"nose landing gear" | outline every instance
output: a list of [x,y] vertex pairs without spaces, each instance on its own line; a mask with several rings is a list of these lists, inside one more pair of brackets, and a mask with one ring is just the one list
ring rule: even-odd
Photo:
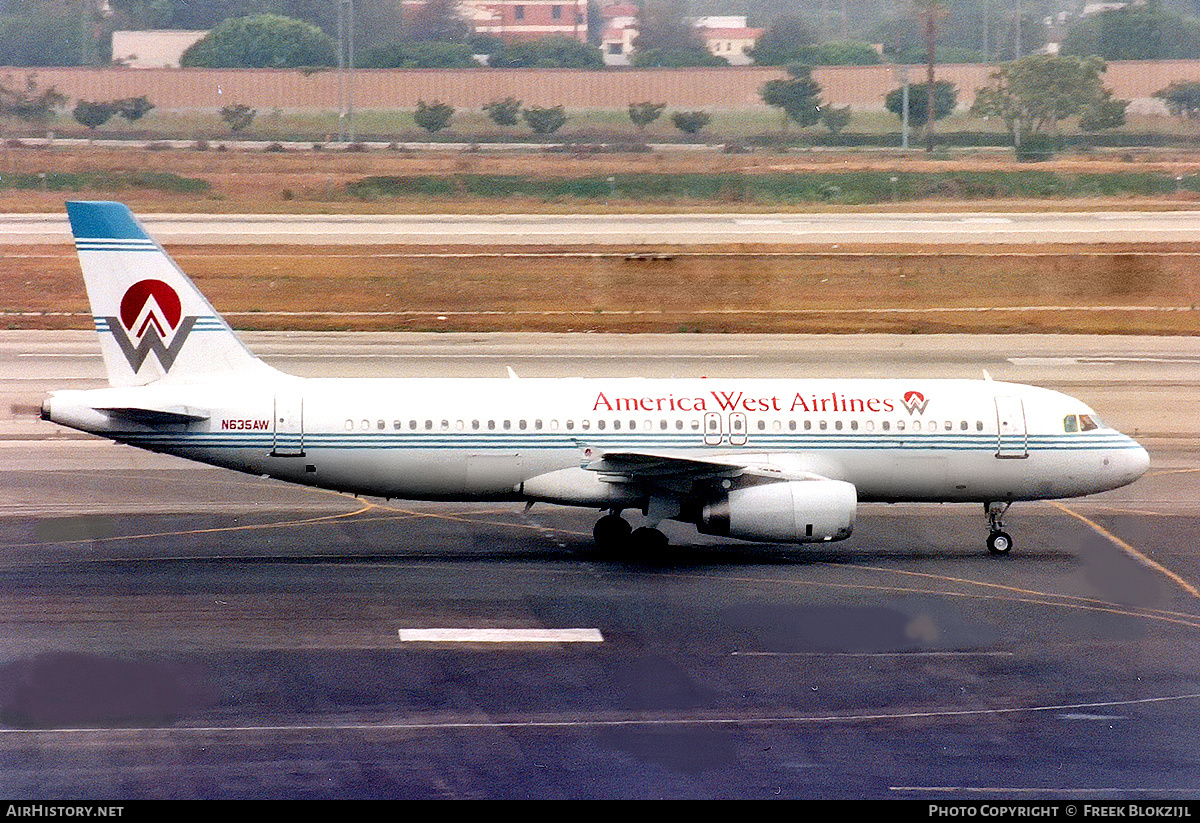
[[1012,550],[1013,542],[1009,534],[1003,530],[1002,518],[1011,505],[1011,502],[995,503],[985,503],[985,509],[989,522],[989,534],[986,541],[987,549],[991,554],[1001,556],[1006,555]]

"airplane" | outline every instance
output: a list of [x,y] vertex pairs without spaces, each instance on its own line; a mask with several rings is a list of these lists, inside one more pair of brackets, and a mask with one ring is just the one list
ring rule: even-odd
[[[860,502],[982,503],[988,522],[987,551],[1006,556],[1014,546],[1002,520],[1012,502],[1077,497],[1134,483],[1150,466],[1147,451],[1075,398],[1039,387],[982,379],[855,378],[785,379],[518,378],[515,373],[495,378],[301,378],[278,371],[254,355],[126,206],[117,202],[67,202],[66,206],[109,380],[105,389],[52,391],[41,407],[42,419],[133,446],[260,476],[356,495],[443,501],[505,500],[587,507],[602,513],[593,530],[596,548],[605,553],[650,556],[667,548],[662,521],[690,522],[701,533],[764,543],[828,543],[850,537]],[[640,511],[644,522],[635,529],[622,514]]]

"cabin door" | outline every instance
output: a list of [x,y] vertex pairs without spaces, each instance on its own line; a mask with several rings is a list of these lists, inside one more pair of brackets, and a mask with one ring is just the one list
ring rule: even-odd
[[304,456],[303,407],[303,396],[298,393],[276,394],[274,402],[274,431],[272,456]]
[[1018,397],[996,396],[995,401],[998,425],[998,440],[996,456],[1000,458],[1020,459],[1028,457],[1028,436],[1022,399]]

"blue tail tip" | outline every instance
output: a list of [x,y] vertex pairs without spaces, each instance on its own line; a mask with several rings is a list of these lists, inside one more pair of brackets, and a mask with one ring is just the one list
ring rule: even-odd
[[123,203],[107,201],[67,201],[66,207],[73,235],[77,238],[100,239],[149,239],[147,234],[128,208]]

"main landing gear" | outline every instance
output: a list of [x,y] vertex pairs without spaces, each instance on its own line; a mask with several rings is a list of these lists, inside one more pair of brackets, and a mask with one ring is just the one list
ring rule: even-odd
[[665,550],[668,545],[668,539],[661,530],[651,527],[641,527],[634,529],[618,514],[614,512],[600,518],[594,527],[593,534],[597,550],[601,553],[611,555],[626,554],[651,557]]
[[989,533],[986,543],[988,551],[994,555],[1006,555],[1011,551],[1013,544],[1010,535],[1003,530],[1002,519],[1012,502],[1002,503],[985,503],[985,509],[989,522]]

